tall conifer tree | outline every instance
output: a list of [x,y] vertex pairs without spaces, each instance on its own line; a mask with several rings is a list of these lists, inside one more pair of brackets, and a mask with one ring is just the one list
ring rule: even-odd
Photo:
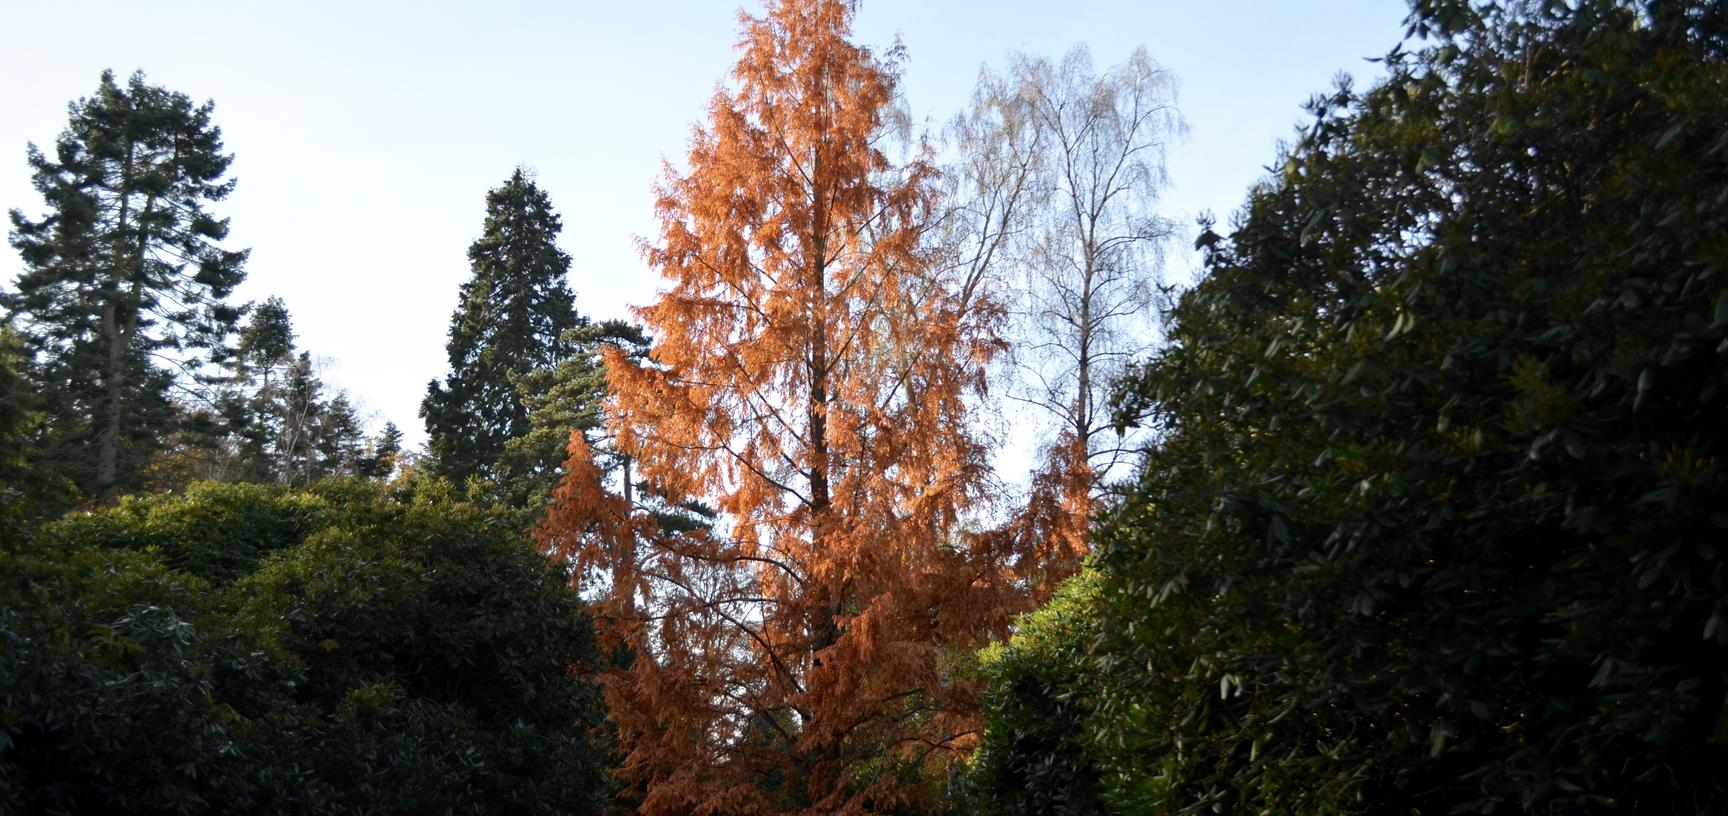
[[[1003,313],[977,275],[934,261],[924,243],[935,205],[934,168],[922,160],[896,164],[884,150],[896,118],[894,65],[848,40],[854,5],[844,0],[775,0],[761,18],[745,18],[734,88],[718,92],[692,142],[687,174],[669,174],[658,190],[659,239],[646,254],[668,284],[656,303],[638,311],[654,341],[645,361],[610,346],[603,354],[611,394],[606,419],[639,481],[623,480],[623,495],[600,492],[598,467],[578,443],[540,539],[603,579],[592,584],[604,635],[635,659],[607,676],[608,702],[623,756],[620,769],[643,813],[929,813],[940,807],[930,791],[969,747],[978,724],[972,685],[951,668],[1028,605],[1033,592],[1009,574],[1018,554],[996,549],[1009,539],[966,535],[960,517],[985,497],[989,476],[986,449],[967,416],[968,399],[979,391]],[[711,528],[669,532],[643,500],[708,503],[723,515]]]
[[384,428],[377,436],[366,443],[366,452],[361,456],[358,466],[358,475],[363,478],[375,480],[389,480],[395,473],[401,460],[403,435],[394,422],[386,422]]
[[438,473],[460,481],[470,476],[494,477],[508,441],[529,432],[529,410],[518,385],[534,371],[551,369],[575,353],[575,342],[564,334],[586,322],[576,313],[567,278],[571,258],[555,245],[562,224],[545,193],[519,168],[506,183],[488,194],[484,233],[468,249],[473,276],[461,289],[460,302],[451,320],[447,349],[450,369],[443,383],[431,382],[420,411],[428,430],[430,450]]
[[37,385],[50,409],[51,465],[72,477],[87,493],[106,498],[137,481],[140,468],[174,416],[170,387],[197,385],[208,363],[223,362],[240,311],[226,300],[242,279],[247,252],[220,248],[229,223],[206,212],[205,205],[225,199],[235,184],[225,176],[233,156],[224,153],[220,130],[211,123],[212,102],[196,105],[185,95],[148,84],[141,71],[122,86],[106,71],[95,95],[71,104],[70,121],[50,156],[31,144],[27,159],[49,212],[39,221],[12,210],[11,242],[26,265],[5,305],[20,321],[36,362]]

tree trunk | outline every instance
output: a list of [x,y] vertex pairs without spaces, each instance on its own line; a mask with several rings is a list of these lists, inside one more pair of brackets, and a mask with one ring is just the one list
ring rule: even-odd
[[[813,239],[810,368],[808,423],[811,448],[810,474],[811,548],[818,552],[827,546],[831,506],[829,475],[829,456],[826,436],[827,374],[825,271],[826,244],[819,205],[816,212],[817,232]],[[822,587],[818,599],[816,618],[812,626],[810,650],[814,654],[833,645],[838,640],[837,616],[842,606],[836,589]]]
[[104,307],[102,319],[103,335],[108,344],[108,355],[102,424],[98,439],[98,450],[95,486],[98,499],[106,504],[114,498],[116,483],[121,404],[124,381],[124,351],[121,344],[118,316],[118,292],[116,291]]
[[122,171],[119,207],[113,240],[114,252],[113,278],[107,288],[108,296],[103,306],[102,331],[108,354],[106,378],[104,385],[104,416],[98,442],[98,454],[95,486],[98,499],[105,503],[112,500],[116,491],[118,450],[120,430],[120,410],[124,389],[124,348],[121,334],[119,312],[123,270],[131,267],[123,261],[127,256],[124,240],[129,227],[130,193],[134,167],[134,145],[128,145]]

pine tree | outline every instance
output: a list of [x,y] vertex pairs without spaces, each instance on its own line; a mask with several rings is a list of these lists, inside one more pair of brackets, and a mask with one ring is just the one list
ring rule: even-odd
[[233,156],[224,153],[220,130],[211,123],[212,102],[195,106],[187,96],[148,84],[142,73],[135,73],[124,88],[106,71],[94,96],[72,103],[69,124],[49,156],[31,144],[27,157],[49,213],[38,221],[12,210],[10,239],[26,266],[5,306],[19,316],[37,365],[35,378],[49,408],[50,466],[67,473],[84,491],[105,499],[139,481],[141,468],[176,417],[170,387],[193,391],[206,384],[206,364],[223,362],[240,310],[225,301],[242,279],[247,252],[220,248],[229,223],[206,212],[206,205],[222,200],[233,190],[234,180],[224,178]]
[[583,326],[566,333],[564,339],[572,344],[573,354],[555,367],[534,369],[514,379],[528,412],[527,432],[508,440],[494,470],[500,494],[508,504],[525,509],[535,517],[545,508],[562,475],[572,432],[581,433],[587,446],[603,454],[603,473],[610,474],[622,466],[623,458],[612,451],[604,429],[604,402],[608,391],[601,349],[615,347],[633,360],[645,359],[650,342],[640,326],[616,319]]
[[458,481],[474,476],[493,478],[508,441],[530,432],[529,407],[519,386],[531,372],[551,370],[576,352],[565,333],[582,325],[567,280],[571,258],[555,245],[562,224],[545,193],[519,168],[506,183],[488,194],[484,233],[468,249],[473,277],[461,287],[459,306],[452,317],[447,348],[450,369],[443,384],[430,382],[421,410],[429,436],[428,444],[437,473]]

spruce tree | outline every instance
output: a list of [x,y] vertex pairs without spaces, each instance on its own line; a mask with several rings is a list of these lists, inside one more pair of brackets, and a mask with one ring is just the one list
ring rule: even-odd
[[271,297],[251,310],[250,319],[239,334],[238,351],[224,410],[228,434],[227,444],[236,463],[226,477],[234,480],[267,482],[276,480],[275,442],[282,423],[281,393],[295,364],[295,337],[290,314],[281,298]]
[[321,422],[326,406],[323,396],[324,384],[315,372],[310,353],[302,351],[293,362],[280,397],[280,425],[277,430],[276,452],[280,469],[278,479],[283,484],[304,485],[318,479],[320,457],[316,448]]
[[317,419],[313,442],[316,455],[318,478],[359,476],[364,455],[364,439],[357,413],[345,394],[338,392],[323,408]]
[[232,159],[211,119],[212,102],[195,105],[186,95],[148,84],[141,71],[122,86],[106,71],[95,94],[70,105],[70,121],[50,156],[31,144],[27,158],[48,211],[39,221],[13,209],[11,240],[26,268],[3,303],[17,317],[36,364],[34,379],[48,409],[49,466],[73,479],[86,492],[105,499],[138,482],[142,467],[180,413],[169,397],[173,385],[196,390],[209,363],[223,362],[240,310],[225,301],[242,279],[247,252],[221,248],[229,223],[205,210],[231,193],[235,181],[224,178]]
[[571,259],[555,243],[562,226],[545,193],[519,168],[505,184],[489,193],[483,235],[468,248],[473,277],[462,286],[459,305],[452,317],[447,347],[450,370],[443,383],[430,382],[421,410],[429,435],[428,445],[436,473],[460,481],[472,476],[494,478],[508,441],[529,433],[529,407],[520,388],[536,371],[550,371],[575,353],[575,341],[564,334],[586,323],[576,312],[567,277]]

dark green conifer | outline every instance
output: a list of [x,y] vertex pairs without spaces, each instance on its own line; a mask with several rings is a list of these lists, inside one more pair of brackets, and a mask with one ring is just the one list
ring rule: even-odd
[[313,446],[317,455],[317,473],[318,477],[358,477],[363,454],[364,439],[357,414],[345,393],[338,392],[324,407],[318,418]]
[[566,334],[564,339],[572,344],[574,352],[555,367],[533,370],[514,379],[528,412],[526,433],[508,439],[494,469],[499,492],[507,503],[534,511],[544,508],[560,479],[571,432],[583,433],[605,471],[612,472],[622,463],[601,437],[604,432],[603,406],[608,387],[599,349],[605,345],[617,346],[638,359],[646,356],[650,343],[641,326],[617,319],[587,324]]
[[549,372],[576,353],[575,341],[565,334],[587,322],[576,313],[567,278],[571,258],[555,245],[562,226],[545,193],[519,168],[506,183],[488,194],[484,234],[468,248],[473,276],[461,289],[460,302],[452,318],[447,348],[450,370],[443,383],[431,382],[420,413],[426,422],[433,468],[438,474],[459,481],[472,477],[495,478],[508,441],[530,432],[529,405],[521,389],[538,372]]
[[205,211],[232,191],[235,181],[224,178],[232,159],[211,119],[212,103],[194,105],[186,95],[148,84],[142,73],[134,73],[124,88],[106,71],[94,96],[72,103],[69,122],[50,156],[31,144],[27,157],[48,212],[38,221],[12,210],[10,240],[26,267],[3,304],[17,317],[35,362],[34,378],[47,410],[46,466],[71,478],[87,493],[105,498],[138,483],[144,466],[180,413],[171,400],[172,386],[194,389],[206,383],[207,364],[224,361],[240,310],[225,301],[242,279],[247,252],[222,249],[229,222]]

